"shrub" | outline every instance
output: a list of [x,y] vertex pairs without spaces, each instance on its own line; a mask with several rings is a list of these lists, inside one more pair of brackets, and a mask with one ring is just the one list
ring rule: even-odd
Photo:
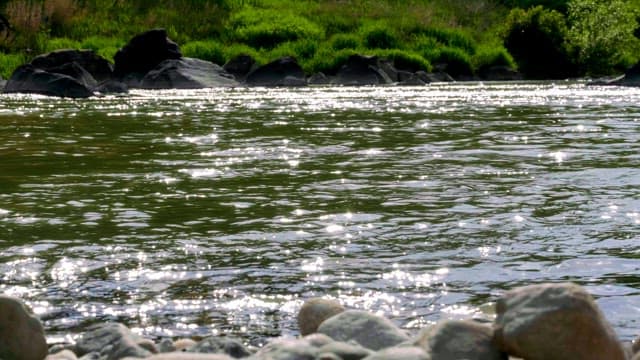
[[573,75],[571,63],[565,44],[565,38],[567,34],[567,28],[565,18],[561,13],[538,6],[526,11],[521,9],[513,9],[507,18],[504,36],[504,44],[506,48],[516,61],[521,72],[528,78],[536,79],[551,78],[564,78]]
[[55,50],[66,49],[81,49],[81,44],[77,41],[66,38],[53,38],[48,40],[45,46],[45,51],[50,52]]
[[223,48],[218,42],[212,41],[194,41],[184,44],[181,48],[182,53],[186,57],[190,57],[213,62],[221,65],[225,63],[225,56]]
[[273,60],[280,57],[289,56],[296,58],[298,60],[308,59],[312,58],[315,54],[318,48],[318,43],[313,40],[299,40],[294,42],[289,42],[281,44],[277,47],[270,51],[269,51],[267,56],[269,60]]
[[350,49],[334,50],[333,48],[325,46],[320,48],[312,59],[306,61],[302,61],[301,65],[306,73],[309,74],[320,72],[330,75],[337,73],[341,66],[345,64],[349,57],[358,53],[356,50]]
[[382,23],[376,23],[363,27],[360,32],[361,32],[363,39],[363,45],[369,49],[392,49],[400,47],[400,42],[394,30],[386,24]]
[[430,62],[420,55],[414,52],[394,49],[390,50],[375,51],[373,54],[383,58],[385,58],[393,62],[395,68],[412,72],[421,71],[432,72],[432,66]]
[[265,59],[257,50],[245,44],[233,43],[235,44],[228,45],[224,48],[223,52],[225,61],[222,63],[225,63],[231,59],[237,56],[242,55],[249,55],[255,60],[257,64],[262,64],[266,63]]
[[428,41],[425,39],[432,39],[438,44],[453,48],[458,48],[470,55],[474,54],[477,46],[475,41],[468,35],[464,31],[456,29],[447,29],[417,26],[409,30],[409,33],[414,36],[414,39],[423,42]]
[[0,74],[3,78],[8,79],[16,68],[21,65],[28,61],[27,57],[23,54],[8,54],[0,53]]
[[319,26],[303,17],[287,12],[279,11],[271,9],[258,9],[248,8],[232,15],[230,20],[231,36],[233,40],[239,41],[247,44],[255,48],[273,48],[282,43],[302,39],[309,39],[320,40],[324,35],[322,30]]
[[504,47],[500,46],[491,47],[491,46],[478,47],[476,54],[471,59],[474,70],[477,73],[494,66],[505,66],[512,69],[517,69],[517,65],[512,57]]
[[465,76],[469,76],[473,74],[473,69],[469,55],[461,49],[452,47],[443,47],[436,50],[425,52],[422,56],[434,65],[442,67],[443,70],[454,77]]
[[638,25],[634,9],[627,1],[617,0],[571,0],[568,6],[568,12],[570,27],[568,34],[568,41],[571,48],[575,52],[577,62],[583,71],[590,75],[606,75],[615,72],[617,68],[625,66],[628,52],[638,40],[634,36],[634,32]]
[[357,35],[353,34],[337,34],[333,36],[329,41],[333,50],[351,49],[355,49],[359,48],[361,43],[360,39]]

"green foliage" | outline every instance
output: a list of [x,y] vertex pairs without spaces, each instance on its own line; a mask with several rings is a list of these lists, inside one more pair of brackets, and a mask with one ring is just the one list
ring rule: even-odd
[[245,44],[232,43],[234,44],[227,45],[224,49],[224,55],[225,63],[231,59],[236,57],[240,55],[248,55],[252,57],[258,64],[262,64],[266,63],[266,60],[259,51]]
[[193,41],[185,44],[181,46],[182,54],[186,57],[197,58],[203,60],[210,61],[217,64],[221,65],[225,63],[225,55],[223,47],[221,44],[215,41]]
[[319,40],[324,37],[324,32],[318,25],[301,16],[285,11],[278,11],[271,9],[261,9],[247,8],[232,15],[229,24],[232,32],[231,37],[234,40],[245,43],[255,48],[264,48],[271,49],[282,43],[302,39],[310,39]]
[[513,58],[505,48],[501,46],[483,46],[478,48],[476,54],[471,59],[473,67],[476,73],[481,72],[486,69],[495,66],[505,66],[512,69],[517,69],[517,65]]
[[23,54],[10,54],[0,53],[0,74],[3,78],[8,79],[16,68],[21,65],[28,61],[27,57]]
[[360,31],[362,35],[364,46],[369,49],[392,49],[397,48],[401,45],[398,37],[393,28],[386,24],[381,22],[377,22],[363,27]]
[[435,50],[428,51],[423,54],[424,58],[436,66],[443,68],[444,71],[454,77],[467,76],[471,76],[473,73],[473,68],[470,56],[461,49],[453,47],[443,47]]
[[477,45],[473,39],[463,31],[458,29],[449,29],[417,26],[408,32],[414,37],[414,42],[420,42],[424,44],[430,42],[442,46],[460,49],[472,56],[475,53]]
[[615,72],[629,65],[628,61],[633,58],[629,55],[629,50],[634,48],[638,41],[634,36],[634,32],[638,25],[636,18],[639,14],[627,1],[619,0],[570,0],[568,14],[570,25],[568,36],[569,45],[576,56],[577,63],[583,71],[590,75],[607,75]]
[[524,9],[526,9],[538,6],[542,6],[545,8],[552,10],[556,10],[564,13],[567,9],[568,0],[501,0],[500,2],[509,7],[518,7]]
[[345,64],[349,57],[358,53],[358,51],[351,49],[334,50],[332,47],[324,46],[318,50],[313,58],[306,61],[302,61],[301,65],[304,71],[309,74],[320,72],[322,72],[328,75],[333,75],[339,70],[341,66]]
[[564,16],[560,12],[544,9],[541,5],[528,10],[513,9],[507,18],[504,34],[504,46],[513,56],[516,61],[521,72],[528,78],[534,79],[555,78],[564,78],[573,75],[570,58],[566,48],[565,41],[568,32]]
[[395,68],[399,70],[411,71],[412,72],[421,71],[432,72],[432,66],[430,62],[417,53],[411,51],[394,49],[392,50],[378,50],[373,52],[373,54],[389,60],[393,62]]
[[267,57],[269,61],[274,60],[278,58],[286,56],[290,56],[295,58],[299,61],[312,58],[315,54],[318,48],[318,43],[313,40],[300,40],[293,42],[289,42],[281,44],[277,47],[268,52]]
[[68,49],[81,49],[81,44],[77,41],[66,38],[52,38],[47,41],[45,48],[45,52],[50,52],[55,50]]
[[331,46],[334,50],[351,49],[356,49],[360,47],[361,43],[360,37],[354,34],[336,34],[330,38],[329,42],[330,42]]

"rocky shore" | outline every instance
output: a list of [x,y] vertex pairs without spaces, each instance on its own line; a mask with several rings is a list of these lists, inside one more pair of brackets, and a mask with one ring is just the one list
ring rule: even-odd
[[491,323],[473,320],[443,321],[413,334],[401,329],[391,320],[363,311],[346,309],[335,301],[320,298],[308,299],[298,313],[299,338],[277,338],[262,348],[254,349],[247,347],[239,340],[223,336],[210,337],[197,341],[190,339],[163,339],[158,342],[143,338],[131,332],[126,326],[116,323],[99,324],[90,328],[78,338],[75,344],[60,344],[48,347],[41,323],[19,299],[0,295],[0,358],[7,360],[107,360],[143,358],[153,360],[227,360],[245,358],[249,360],[428,360],[572,360],[640,360],[640,340],[625,344],[619,341],[591,296],[581,286],[570,283],[525,286],[505,292],[496,304],[496,319]]
[[[350,86],[373,85],[423,85],[433,82],[454,81],[452,77],[442,71],[429,73],[412,68],[410,64],[405,64],[374,56],[353,55],[333,74],[306,74],[293,57],[283,57],[261,66],[257,65],[254,59],[247,55],[239,55],[222,66],[210,62],[183,56],[178,45],[167,37],[166,30],[154,29],[135,36],[115,54],[114,65],[91,50],[60,50],[37,56],[32,61],[17,68],[9,79],[0,83],[5,93],[31,93],[73,98],[83,98],[101,94],[127,93],[129,89],[191,89],[248,86],[269,86],[346,85]],[[499,66],[483,70],[482,78],[488,80],[521,80],[521,75],[511,69]]]

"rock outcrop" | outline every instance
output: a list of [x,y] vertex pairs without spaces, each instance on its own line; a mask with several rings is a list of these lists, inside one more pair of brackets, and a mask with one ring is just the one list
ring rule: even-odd
[[344,65],[339,69],[332,81],[332,84],[354,86],[390,84],[394,82],[382,68],[381,60],[376,56],[351,55]]
[[138,87],[145,89],[197,89],[215,87],[231,87],[240,85],[231,74],[227,73],[222,67],[213,63],[197,59],[188,58],[164,60],[160,63],[143,77],[139,83]]
[[[78,79],[66,74],[55,72],[57,70],[48,71],[37,68],[30,64],[26,64],[17,68],[13,73],[4,88],[4,93],[32,93],[52,96],[76,98],[86,98],[94,95],[93,90],[86,86],[87,80],[84,76]],[[73,69],[77,71],[77,66],[71,66],[59,71],[68,72]],[[84,75],[87,72],[80,72]]]
[[246,76],[245,83],[251,86],[265,86],[269,87],[280,86],[285,86],[289,87],[294,86],[303,86],[307,84],[304,72],[295,59],[291,57],[283,57],[255,69]]

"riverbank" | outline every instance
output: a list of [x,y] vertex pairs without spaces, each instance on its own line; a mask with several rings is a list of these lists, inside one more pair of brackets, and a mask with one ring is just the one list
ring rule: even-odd
[[307,300],[297,314],[300,338],[277,338],[260,349],[249,348],[236,339],[219,336],[200,339],[145,339],[133,333],[125,325],[113,323],[94,325],[78,338],[74,344],[60,344],[47,348],[43,326],[18,299],[0,295],[0,354],[5,358],[20,360],[83,360],[135,358],[147,358],[155,360],[224,360],[236,358],[260,359],[385,360],[403,359],[430,360],[452,360],[457,359],[480,360],[518,359],[537,360],[603,360],[640,359],[640,342],[625,344],[620,342],[590,295],[579,285],[568,283],[553,284],[549,283],[515,288],[504,293],[496,302],[496,318],[492,323],[478,320],[443,321],[414,333],[410,333],[398,327],[393,321],[367,312],[347,309],[335,301],[317,298]]

